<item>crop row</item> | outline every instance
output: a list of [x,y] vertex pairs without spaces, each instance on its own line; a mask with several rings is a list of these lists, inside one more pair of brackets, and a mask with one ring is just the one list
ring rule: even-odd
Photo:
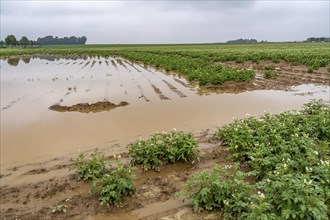
[[[232,165],[221,167],[217,164],[211,172],[204,172],[196,174],[187,181],[183,190],[177,194],[191,199],[195,211],[208,210],[216,210],[221,218],[228,219],[266,219],[307,219],[326,220],[330,215],[330,117],[330,106],[318,100],[314,100],[306,104],[301,111],[288,111],[276,115],[266,114],[259,118],[250,116],[240,120],[235,120],[230,124],[218,130],[217,135],[231,152],[230,157],[236,162]],[[104,156],[93,154],[88,161],[82,153],[75,161],[73,166],[77,171],[77,179],[94,179],[94,190],[99,182],[101,185],[98,190],[101,204],[113,203],[117,205],[121,202],[122,196],[133,194],[136,190],[132,182],[133,174],[133,166],[138,165],[145,170],[152,169],[158,170],[159,167],[167,163],[173,163],[180,160],[193,163],[198,162],[199,153],[197,149],[197,144],[191,134],[175,131],[168,133],[156,133],[146,140],[141,139],[135,143],[129,146],[130,165],[126,166],[117,158],[117,166],[107,171],[104,161]],[[242,167],[248,167],[248,171],[242,171]]]
[[219,64],[215,64],[199,58],[192,58],[179,55],[173,55],[152,53],[143,51],[119,51],[121,52],[116,52],[116,54],[134,62],[142,62],[147,65],[150,65],[163,69],[168,72],[169,71],[175,72],[184,76],[190,81],[197,81],[200,85],[204,85],[208,84],[217,85],[222,84],[228,81],[243,82],[249,81],[253,79],[255,75],[254,71],[250,70],[243,70],[235,68],[228,68],[223,66]]
[[[330,207],[330,151],[329,147],[330,141],[330,107],[319,100],[314,100],[309,103],[305,104],[303,109],[299,111],[289,111],[274,115],[266,114],[260,118],[250,116],[241,120],[236,120],[231,124],[219,130],[218,134],[232,153],[231,157],[241,165],[248,165],[253,171],[249,174],[257,178],[252,190],[242,183],[246,187],[241,187],[243,193],[249,195],[242,200],[247,203],[228,208],[238,216],[246,217],[248,219],[328,219]],[[229,195],[228,200],[233,200]],[[237,207],[242,208],[238,211]]]
[[306,43],[288,43],[286,44],[243,45],[223,45],[219,44],[191,45],[154,45],[150,46],[146,45],[125,45],[121,46],[109,45],[97,46],[99,45],[92,45],[72,47],[52,47],[30,48],[0,48],[0,57],[7,57],[17,55],[45,55],[68,56],[101,56],[105,57],[114,56],[121,56],[132,61],[139,62],[169,71],[173,71],[184,76],[191,81],[196,81],[201,85],[210,84],[217,85],[229,81],[250,81],[254,76],[253,71],[224,67],[218,63],[229,61],[234,61],[238,63],[249,61],[257,62],[266,60],[276,63],[283,61],[296,65],[303,65],[308,66],[312,71],[329,65],[330,58],[329,47],[329,43],[310,44]]

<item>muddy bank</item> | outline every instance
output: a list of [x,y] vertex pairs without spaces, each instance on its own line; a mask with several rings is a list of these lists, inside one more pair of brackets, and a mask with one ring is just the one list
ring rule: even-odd
[[53,105],[48,108],[51,110],[61,112],[76,112],[87,113],[94,112],[109,111],[113,109],[118,107],[122,107],[127,105],[130,103],[123,101],[118,104],[115,104],[108,101],[101,101],[94,103],[90,104],[86,103],[81,103],[70,106],[62,106],[58,104]]
[[[195,136],[199,143],[202,156],[199,163],[195,165],[184,163],[173,164],[162,167],[159,172],[152,171],[144,172],[141,170],[136,170],[136,179],[133,181],[137,189],[137,193],[131,197],[126,197],[120,207],[112,206],[100,206],[97,196],[91,194],[91,182],[77,182],[73,171],[69,172],[69,168],[72,162],[70,158],[60,159],[39,164],[39,168],[32,169],[22,174],[22,176],[29,177],[25,183],[14,186],[10,184],[1,186],[1,219],[115,219],[159,219],[164,217],[164,219],[178,219],[205,218],[213,213],[193,213],[190,201],[184,201],[174,194],[182,189],[187,179],[195,173],[211,169],[215,163],[220,164],[221,167],[232,163],[227,157],[229,153],[213,135],[210,131],[205,131]],[[52,213],[52,209],[58,205],[66,205],[66,212]],[[11,174],[25,168],[25,166],[10,170]],[[123,152],[121,155],[124,161],[128,162],[127,153]],[[1,179],[10,178],[10,176],[2,176]],[[38,178],[41,181],[33,181]],[[112,155],[106,156],[111,159]],[[62,176],[57,174],[62,172]]]

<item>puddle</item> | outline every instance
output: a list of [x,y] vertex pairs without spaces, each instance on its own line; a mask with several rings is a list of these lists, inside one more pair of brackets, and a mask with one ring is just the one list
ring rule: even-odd
[[185,206],[190,207],[191,203],[191,201],[187,199],[183,201],[182,197],[179,199],[170,199],[164,202],[159,202],[144,206],[144,207],[137,209],[134,211],[130,213],[124,214],[110,214],[104,215],[100,214],[89,219],[98,220],[102,220],[111,219],[115,220],[124,219],[128,219],[135,220],[148,217],[157,214],[166,212],[171,210],[180,208],[185,207]]
[[[292,91],[278,91],[264,90],[248,92],[237,94],[212,94],[208,96],[199,96],[196,89],[189,88],[187,80],[165,74],[152,68],[146,68],[118,58],[95,58],[71,59],[50,58],[46,59],[33,58],[25,61],[9,60],[1,60],[1,113],[1,169],[31,162],[41,161],[64,155],[69,155],[79,150],[89,150],[98,147],[113,150],[113,141],[118,140],[122,143],[136,140],[138,136],[146,137],[157,131],[176,129],[192,132],[208,128],[214,128],[230,122],[233,117],[240,118],[247,114],[261,115],[265,111],[275,113],[289,109],[299,109],[303,104],[313,98],[320,98],[329,101],[329,86],[306,85],[294,87]],[[113,103],[118,104],[125,102],[130,104],[106,111],[84,114],[78,111],[60,112],[49,110],[49,106],[58,105],[66,109],[86,102],[91,107],[97,103]],[[126,145],[122,144],[120,148],[124,150]]]

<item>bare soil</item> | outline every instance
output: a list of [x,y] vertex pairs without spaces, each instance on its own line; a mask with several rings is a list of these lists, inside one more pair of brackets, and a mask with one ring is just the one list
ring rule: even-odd
[[[29,176],[30,181],[19,184],[12,184],[2,185],[0,190],[1,200],[1,219],[117,219],[203,219],[207,217],[210,219],[215,219],[219,217],[216,213],[194,213],[190,201],[183,201],[183,198],[176,197],[175,193],[181,190],[188,178],[194,174],[202,171],[209,170],[216,164],[223,166],[232,163],[227,157],[229,153],[221,144],[218,139],[213,137],[210,131],[205,131],[195,136],[200,145],[201,156],[200,162],[194,165],[181,162],[162,167],[158,172],[154,171],[143,172],[140,168],[136,172],[136,178],[134,181],[137,189],[137,193],[131,197],[126,197],[123,202],[119,207],[113,205],[107,206],[100,206],[97,196],[91,194],[91,182],[76,181],[75,176],[73,171],[68,172],[73,159],[57,159],[39,164],[37,167],[19,175],[24,177]],[[0,177],[2,181],[19,171],[24,169],[24,166],[8,169],[9,175]],[[52,210],[57,205],[67,205],[67,213],[59,212],[53,213]],[[124,161],[128,162],[127,153],[123,152],[121,156]],[[114,156],[108,155],[109,160]],[[56,175],[61,172],[64,175]]]

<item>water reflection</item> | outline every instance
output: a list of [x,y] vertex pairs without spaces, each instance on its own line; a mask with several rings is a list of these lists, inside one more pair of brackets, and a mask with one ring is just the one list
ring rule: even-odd
[[[42,56],[37,56],[39,57],[31,56],[14,57],[8,58],[0,58],[3,60],[7,61],[7,63],[11,66],[17,66],[21,59],[25,64],[29,64],[33,59],[45,60],[51,62],[55,62],[61,60],[61,59],[64,60],[70,61],[70,60],[74,61],[81,60],[85,61],[93,58],[95,57],[83,56],[75,56],[61,57],[50,55],[44,55]],[[99,59],[101,59],[100,57]]]
[[31,59],[31,57],[24,57],[23,56],[22,61],[26,64],[30,63]]
[[17,66],[19,64],[20,58],[9,58],[8,60],[7,58],[7,63],[12,66]]

